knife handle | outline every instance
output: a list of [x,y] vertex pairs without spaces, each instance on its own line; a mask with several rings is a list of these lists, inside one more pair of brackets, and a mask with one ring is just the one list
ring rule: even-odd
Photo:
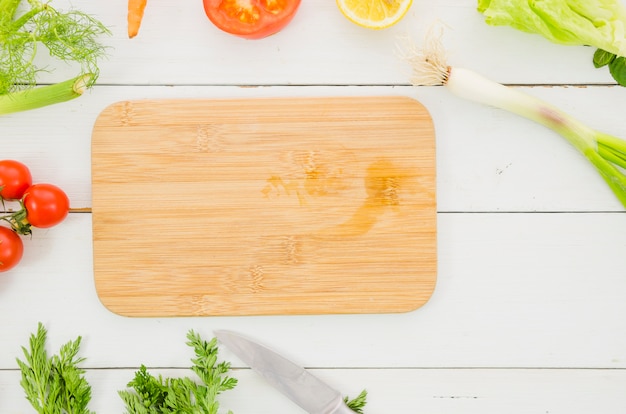
[[332,411],[328,414],[355,414],[355,412],[348,407],[342,400],[339,405]]

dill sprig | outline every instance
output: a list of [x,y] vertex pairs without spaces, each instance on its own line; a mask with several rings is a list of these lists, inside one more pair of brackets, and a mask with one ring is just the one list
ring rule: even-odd
[[106,55],[106,47],[99,42],[99,36],[111,33],[102,23],[87,14],[77,10],[65,12],[58,11],[47,2],[36,0],[28,0],[30,8],[17,17],[18,7],[23,0],[0,0],[0,95],[36,86],[38,72],[50,70],[47,66],[42,68],[35,65],[35,58],[42,45],[47,50],[50,56],[59,61],[77,64],[80,68],[80,74],[93,74],[88,87],[93,85],[99,75],[98,60]]
[[195,358],[190,359],[193,364],[191,370],[197,375],[198,379],[193,379],[189,377],[177,378],[169,378],[157,377],[149,373],[143,364],[136,373],[134,378],[126,386],[132,389],[117,392],[125,404],[127,414],[178,413],[217,414],[219,409],[218,394],[236,387],[237,379],[227,376],[230,369],[230,363],[224,362],[218,362],[218,351],[216,337],[207,342],[192,330],[187,333],[188,345],[194,348]]
[[78,356],[81,340],[80,335],[75,341],[70,341],[61,347],[58,355],[48,356],[46,349],[47,332],[43,324],[39,323],[37,333],[30,336],[28,349],[22,347],[25,360],[16,359],[22,375],[20,384],[26,393],[26,397],[36,411],[41,414],[92,414],[87,407],[91,397],[91,387],[83,375],[85,371],[77,366],[85,360]]

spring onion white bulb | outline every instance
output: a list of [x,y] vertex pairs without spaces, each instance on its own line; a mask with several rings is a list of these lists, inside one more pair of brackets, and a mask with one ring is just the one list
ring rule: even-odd
[[594,130],[558,108],[526,93],[490,80],[468,69],[449,66],[446,61],[445,51],[441,41],[441,34],[431,30],[427,35],[424,48],[420,49],[413,44],[407,41],[401,51],[402,56],[412,67],[411,83],[416,86],[443,85],[454,94],[468,100],[506,110],[550,128],[562,136],[588,159],[602,176],[624,207],[626,207],[626,176],[623,171],[626,167],[626,141],[605,133]]

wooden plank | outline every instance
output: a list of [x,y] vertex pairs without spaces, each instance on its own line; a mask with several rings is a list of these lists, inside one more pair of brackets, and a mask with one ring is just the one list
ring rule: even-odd
[[[339,87],[342,96],[408,96],[419,100],[428,110],[434,122],[437,142],[437,202],[439,212],[487,212],[620,211],[624,209],[592,166],[563,139],[550,130],[511,114],[456,98],[443,88],[377,87]],[[227,87],[101,86],[77,100],[37,110],[0,117],[0,129],[4,138],[3,157],[21,159],[30,166],[35,180],[53,182],[66,190],[75,208],[91,208],[91,183],[90,166],[90,137],[95,120],[104,107],[124,99],[161,99],[188,98],[250,99],[254,98],[334,96],[338,88],[324,87],[295,88],[291,87],[251,88]],[[561,107],[593,127],[620,137],[626,137],[626,125],[612,113],[623,103],[623,88],[590,86],[585,88],[571,87],[524,87],[520,89]],[[69,122],[56,122],[67,118]]]
[[434,129],[429,114],[418,101],[404,97],[290,99],[124,101],[106,108],[95,123],[92,145],[92,173],[95,286],[102,301],[111,311],[130,316],[157,316],[405,312],[421,306],[431,296],[436,278],[436,210]]
[[[587,414],[591,412],[606,414],[623,414],[626,404],[626,370],[562,369],[423,369],[416,368],[390,369],[312,369],[314,373],[345,395],[353,398],[365,388],[369,393],[365,412],[375,413],[419,411],[442,414],[502,414],[550,413],[555,414]],[[248,369],[234,369],[231,374],[240,381],[235,388],[221,394],[218,398],[221,408],[240,414],[302,413],[302,410]],[[117,394],[133,377],[135,369],[117,369],[87,370],[86,377],[92,386],[93,396],[89,409],[98,413],[123,413],[124,404]],[[19,385],[20,376],[18,371],[0,371],[0,395],[12,397],[0,399],[0,412],[7,413],[33,412]],[[148,368],[151,373],[168,377],[195,376],[187,369],[168,369]]]
[[[129,40],[126,33],[126,2],[122,0],[99,2],[83,0],[55,0],[55,7],[66,10],[75,7],[99,18],[112,32],[114,36],[101,39],[110,47],[110,59],[102,59],[99,82],[105,85],[407,85],[410,73],[408,65],[399,58],[398,49],[402,37],[409,35],[419,43],[433,22],[442,21],[446,26],[444,42],[448,51],[450,64],[468,67],[500,82],[518,84],[582,84],[615,83],[606,69],[595,69],[592,63],[593,47],[554,45],[540,36],[521,32],[508,27],[489,27],[476,9],[476,2],[464,0],[414,0],[411,8],[401,22],[383,31],[369,31],[355,25],[342,16],[334,1],[312,0],[302,3],[294,19],[282,32],[261,40],[249,41],[221,32],[208,21],[200,4],[179,2],[153,2],[147,8],[139,37]],[[76,75],[76,68],[71,65],[54,64],[55,70],[40,73],[42,82],[65,80]]]
[[438,248],[439,264],[436,290],[428,303],[416,311],[402,314],[309,316],[164,318],[125,318],[111,313],[100,303],[94,287],[92,253],[91,214],[73,213],[58,227],[34,232],[33,237],[24,239],[25,256],[17,271],[0,275],[0,315],[4,329],[0,345],[0,369],[14,368],[16,358],[40,320],[49,328],[50,349],[55,350],[68,340],[80,335],[85,339],[82,353],[88,360],[88,366],[98,368],[135,366],[142,361],[150,366],[183,367],[189,363],[184,344],[186,331],[193,328],[207,337],[214,329],[232,329],[248,334],[313,367],[433,367],[502,367],[626,368],[624,353],[626,346],[626,285],[624,248],[626,244],[626,214],[604,213],[466,213],[438,213]]

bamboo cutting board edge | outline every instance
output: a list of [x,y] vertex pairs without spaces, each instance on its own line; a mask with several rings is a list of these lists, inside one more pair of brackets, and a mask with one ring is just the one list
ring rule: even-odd
[[[428,112],[419,102],[407,97],[376,97],[354,98],[335,97],[331,98],[269,98],[210,100],[200,99],[123,101],[115,103],[104,109],[94,125],[92,148],[94,255],[94,274],[98,296],[105,307],[115,313],[126,316],[187,316],[353,313],[397,313],[416,310],[429,300],[435,288],[437,270],[435,164],[434,129]],[[118,225],[110,212],[103,214],[100,208],[112,193],[102,190],[114,180],[100,161],[112,154],[115,160],[128,158],[127,162],[132,162],[134,154],[146,154],[142,142],[124,141],[125,149],[116,149],[116,135],[125,131],[156,130],[168,142],[154,143],[158,147],[155,151],[176,151],[181,142],[172,143],[170,129],[177,130],[180,126],[206,123],[206,119],[191,119],[207,113],[213,116],[205,107],[216,108],[221,122],[228,126],[224,140],[234,136],[243,143],[256,142],[259,123],[270,130],[259,133],[266,141],[260,145],[269,154],[281,149],[283,141],[269,142],[266,137],[272,135],[272,127],[283,138],[303,127],[293,125],[304,122],[298,117],[303,109],[310,108],[305,122],[313,129],[319,125],[330,126],[356,136],[347,141],[364,153],[367,143],[361,149],[360,132],[350,125],[359,108],[363,107],[370,111],[379,104],[391,105],[394,111],[400,107],[399,114],[386,112],[363,117],[363,122],[372,128],[389,128],[404,134],[409,129],[422,135],[423,152],[413,154],[424,167],[419,171],[428,171],[429,196],[425,214],[416,216],[429,229],[419,233],[428,241],[420,242],[424,249],[420,284],[409,277],[398,286],[389,287],[387,283],[370,278],[370,297],[367,289],[352,293],[337,286],[329,287],[321,283],[328,292],[315,297],[299,296],[298,291],[291,295],[237,291],[231,297],[228,291],[216,294],[201,292],[184,294],[158,291],[169,285],[155,286],[149,283],[145,292],[141,283],[130,277],[119,281],[117,294],[111,290],[113,272],[109,271],[106,277],[102,276],[104,269],[113,264],[124,267],[123,257],[112,258],[115,247],[105,252],[100,235],[113,233],[111,229]],[[242,123],[232,112],[247,106],[261,113],[258,117],[247,112]],[[306,144],[327,145],[316,135],[307,137]],[[403,153],[414,148],[393,149],[389,152],[403,159]],[[175,110],[176,118],[172,120],[166,115],[171,112],[172,105],[180,105],[184,106]],[[406,113],[414,111],[421,117],[417,125]],[[287,113],[268,115],[275,106]],[[330,145],[325,151],[329,154],[340,147]],[[140,186],[149,176],[137,176]],[[248,149],[232,156],[245,157]],[[332,107],[330,119],[326,118],[328,105]],[[203,150],[211,152],[224,150],[217,147]],[[266,302],[261,306],[256,302],[257,298]],[[317,115],[319,123],[310,123]],[[281,206],[289,212],[293,206]],[[243,295],[243,300],[234,300],[238,295]],[[227,108],[221,113],[219,107],[223,105]],[[155,111],[162,115],[151,118]],[[280,301],[268,304],[277,297]],[[277,281],[279,290],[283,281]],[[290,110],[297,114],[290,117]],[[351,252],[344,248],[345,255]],[[382,253],[390,257],[392,253]]]

